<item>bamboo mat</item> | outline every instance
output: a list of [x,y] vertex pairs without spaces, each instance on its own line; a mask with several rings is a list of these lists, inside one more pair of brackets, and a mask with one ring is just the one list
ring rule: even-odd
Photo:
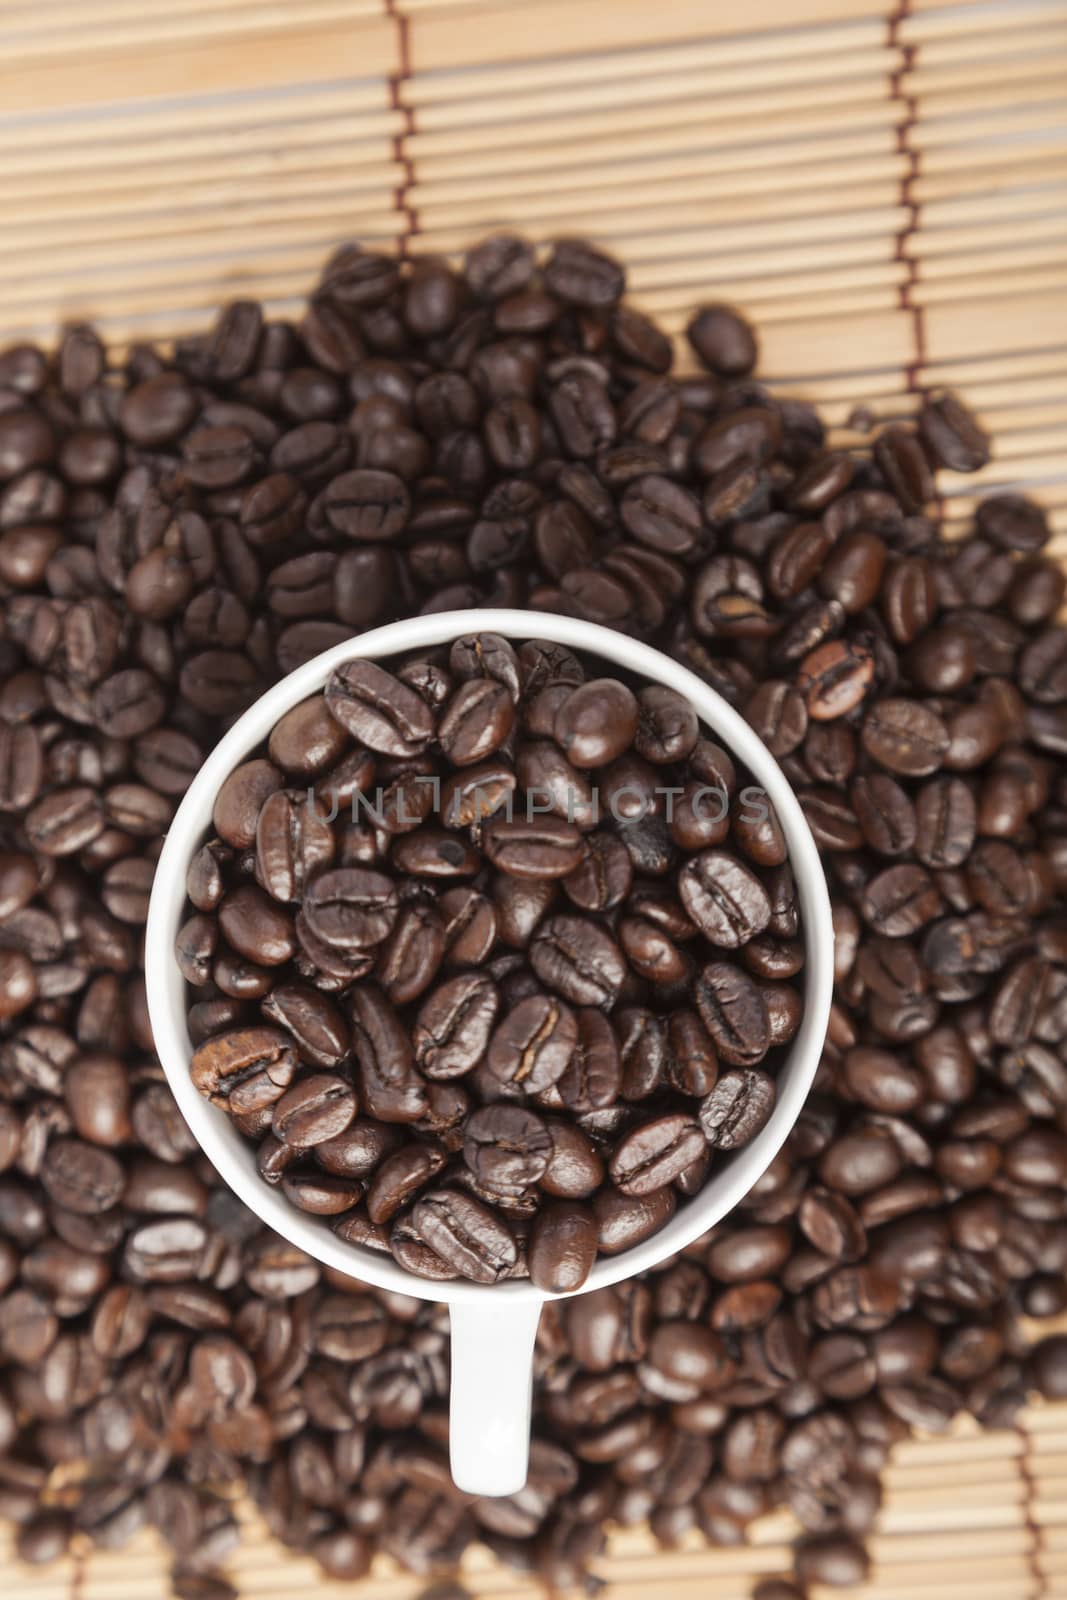
[[[898,1446],[884,1476],[885,1503],[869,1545],[873,1563],[871,1582],[848,1592],[851,1600],[1055,1600],[1067,1593],[1067,1405],[1034,1406],[1022,1413],[1016,1429],[984,1434],[968,1420],[938,1438],[913,1439]],[[753,1524],[747,1545],[710,1551],[696,1535],[675,1551],[659,1550],[644,1530],[615,1530],[596,1571],[607,1581],[602,1600],[720,1600],[749,1600],[753,1584],[763,1576],[786,1575],[791,1569],[790,1540],[798,1528],[791,1515],[780,1511]],[[154,1534],[142,1533],[122,1552],[87,1549],[39,1570],[8,1564],[3,1573],[7,1600],[169,1600],[168,1562]],[[329,1600],[418,1600],[428,1582],[402,1573],[389,1558],[378,1558],[369,1577],[349,1584],[327,1580],[310,1560],[280,1551],[249,1508],[240,1507],[245,1539],[228,1570],[243,1600],[286,1600],[310,1592]],[[475,1600],[545,1600],[541,1587],[497,1566],[482,1548],[475,1548],[466,1558],[459,1578]],[[841,1592],[814,1586],[810,1600],[830,1600]]]
[[539,238],[583,230],[628,261],[633,296],[677,334],[694,302],[714,296],[741,303],[762,325],[765,375],[818,401],[842,435],[856,401],[871,401],[880,416],[909,414],[924,386],[953,384],[980,410],[994,432],[996,456],[978,479],[944,481],[950,512],[962,518],[985,487],[1026,484],[1049,508],[1067,548],[1067,0],[749,0],[743,9],[694,0],[166,0],[0,0],[0,333],[51,337],[60,321],[92,314],[112,338],[165,335],[201,325],[223,297],[255,292],[280,312],[294,311],[326,251],[347,235],[395,249],[458,252],[489,228],[517,227]]
[[[961,523],[983,490],[1022,486],[1049,508],[1067,559],[1067,0],[750,0],[741,8],[696,0],[167,0],[0,0],[0,340],[53,337],[62,321],[91,315],[111,339],[167,336],[202,325],[224,298],[253,292],[280,314],[295,312],[326,252],[346,236],[396,250],[457,252],[489,229],[515,227],[537,238],[581,231],[615,250],[630,266],[631,296],[678,335],[693,304],[714,297],[743,305],[761,326],[763,374],[783,391],[815,399],[845,442],[853,408],[863,401],[881,418],[908,415],[925,389],[949,384],[965,395],[994,434],[995,458],[977,479],[941,478],[948,517]],[[1014,1432],[981,1435],[971,1424],[895,1451],[863,1600],[1036,1600],[1067,1595],[1067,1406],[1029,1408]],[[789,1518],[779,1514],[756,1525],[750,1547],[658,1552],[643,1532],[617,1531],[602,1566],[610,1599],[745,1600],[754,1577],[788,1570]],[[122,1554],[88,1550],[46,1569],[5,1568],[9,1600],[166,1600],[166,1559],[147,1534]],[[233,1568],[242,1594],[268,1600],[301,1592],[406,1600],[425,1586],[383,1563],[358,1587],[325,1582],[308,1561],[281,1555],[254,1522]],[[473,1594],[525,1600],[535,1592],[476,1552],[463,1577]]]

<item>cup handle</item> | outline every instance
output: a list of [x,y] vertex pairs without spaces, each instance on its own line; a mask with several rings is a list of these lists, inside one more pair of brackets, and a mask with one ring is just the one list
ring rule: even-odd
[[474,1302],[461,1302],[450,1305],[451,1345],[450,1452],[452,1478],[459,1489],[476,1496],[507,1496],[518,1492],[526,1483],[529,1454],[534,1347],[543,1301],[525,1299],[509,1304],[504,1296],[488,1294]]

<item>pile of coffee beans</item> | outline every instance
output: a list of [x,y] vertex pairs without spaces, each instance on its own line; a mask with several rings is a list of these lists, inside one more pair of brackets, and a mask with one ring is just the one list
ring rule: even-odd
[[258,1146],[258,1172],[302,1210],[332,1218],[342,1239],[386,1252],[424,1279],[528,1277],[546,1291],[572,1291],[584,1284],[599,1251],[614,1255],[657,1232],[720,1164],[764,1128],[776,1101],[775,1063],[800,1026],[803,941],[785,838],[764,791],[738,774],[729,753],[703,736],[689,701],[664,684],[629,684],[555,645],[480,632],[388,665],[356,659],[332,671],[323,692],[286,712],[261,750],[224,780],[214,808],[214,830],[186,874],[190,914],[177,935],[176,956],[190,993],[191,1078]]
[[[611,1524],[646,1521],[668,1546],[696,1527],[715,1543],[737,1542],[760,1513],[787,1504],[800,1522],[794,1588],[766,1587],[760,1600],[795,1600],[799,1585],[860,1579],[887,1452],[911,1427],[942,1429],[960,1412],[1007,1427],[1030,1392],[1067,1397],[1067,1337],[1027,1343],[1023,1318],[1061,1315],[1067,1294],[1067,634],[1055,621],[1065,590],[1041,509],[1013,493],[986,497],[962,540],[943,534],[933,470],[978,468],[989,454],[980,426],[952,396],[929,395],[916,421],[889,417],[857,447],[835,448],[813,409],[754,382],[755,336],[730,309],[704,309],[689,328],[700,374],[674,374],[670,341],[622,300],[623,270],[595,249],[566,241],[540,257],[521,239],[484,241],[459,268],[344,249],[329,264],[298,324],[234,303],[202,338],[110,353],[88,327],[70,328],[52,355],[26,344],[0,353],[0,1498],[22,1559],[45,1562],[74,1545],[115,1547],[151,1524],[174,1550],[176,1592],[187,1600],[227,1600],[223,1565],[239,1536],[232,1504],[247,1485],[279,1538],[351,1578],[381,1549],[426,1575],[453,1566],[472,1539],[557,1588],[586,1579]],[[816,1089],[788,1144],[733,1217],[648,1277],[549,1305],[541,1322],[531,1479],[519,1496],[469,1503],[447,1476],[447,1320],[439,1307],[354,1286],[271,1235],[224,1189],[195,1149],[156,1062],[144,1006],[142,924],[161,838],[190,779],[233,717],[285,670],[374,621],[485,601],[567,611],[630,630],[682,659],[743,711],[784,765],[819,837],[836,911],[837,998]]]

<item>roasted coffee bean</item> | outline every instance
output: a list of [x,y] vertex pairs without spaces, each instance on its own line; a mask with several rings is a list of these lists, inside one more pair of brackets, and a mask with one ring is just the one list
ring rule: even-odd
[[692,753],[699,736],[699,722],[691,706],[675,691],[665,686],[653,685],[641,690],[638,697],[639,719],[633,745],[641,757],[657,766],[682,761]]
[[699,853],[687,862],[679,876],[679,892],[686,911],[713,944],[725,949],[737,948],[763,932],[770,921],[771,907],[769,898],[761,882],[749,868],[725,851],[709,850]]
[[582,1286],[593,1266],[598,1244],[597,1222],[588,1208],[572,1201],[559,1201],[540,1212],[533,1226],[529,1247],[529,1265],[531,1281],[538,1287],[552,1293],[571,1293]]
[[618,680],[600,679],[589,681],[574,689],[561,704],[555,716],[553,736],[573,766],[583,768],[606,765],[624,752],[632,742],[638,726],[639,706],[632,692]]
[[283,1143],[301,1150],[309,1148],[342,1134],[351,1122],[357,1110],[356,1097],[350,1085],[340,1076],[321,1073],[302,1078],[273,1105],[272,1130]]
[[411,1214],[411,1221],[417,1237],[453,1270],[480,1283],[495,1283],[510,1273],[517,1260],[517,1247],[508,1226],[491,1209],[471,1196],[453,1190],[437,1190],[418,1199]]
[[618,1095],[621,1067],[619,1053],[614,1031],[609,1021],[593,1008],[582,1008],[577,1014],[578,1041],[564,1072],[557,1082],[558,1104],[579,1115],[587,1115],[600,1110],[611,1110]]
[[545,740],[535,740],[519,749],[516,760],[517,787],[526,792],[529,817],[531,821],[535,799],[538,811],[544,810],[587,831],[598,819],[598,808],[592,786],[586,777],[570,764],[555,745]]
[[327,706],[337,721],[369,749],[395,756],[417,755],[426,747],[434,731],[432,714],[419,695],[375,663],[355,660],[336,670],[326,688],[325,697]]
[[[382,947],[377,966],[377,978],[394,1004],[405,1004],[417,998],[432,982],[444,958],[446,948],[447,924],[432,902],[416,900],[402,906],[392,931]],[[454,892],[464,896],[468,891],[459,890]],[[449,913],[442,900],[442,912]]]
[[557,1083],[565,1071],[578,1045],[579,1031],[573,1012],[559,1000],[549,996],[531,995],[514,1007],[493,1033],[488,1048],[487,1063],[490,1071],[502,1084],[519,1086],[526,1094],[537,1094]]
[[808,728],[808,713],[805,701],[799,690],[784,682],[771,680],[764,684],[749,701],[744,709],[746,717],[762,740],[776,757],[780,758],[789,754],[802,743]]
[[486,896],[472,889],[462,887],[446,891],[440,898],[440,908],[444,918],[443,934],[445,963],[450,966],[477,966],[487,959],[495,945],[498,933],[502,931],[497,908]]
[[616,1147],[608,1164],[611,1177],[621,1193],[632,1196],[647,1195],[677,1180],[688,1167],[703,1154],[706,1142],[695,1119],[675,1114],[636,1126]]
[[486,856],[494,866],[512,878],[540,880],[568,877],[582,862],[586,848],[576,824],[556,817],[531,818],[493,819],[486,825],[483,836]]
[[336,844],[332,829],[314,799],[298,798],[285,791],[275,791],[261,804],[255,826],[256,877],[272,898],[283,903],[299,902],[314,875],[333,862]]
[[115,1157],[99,1147],[74,1140],[55,1139],[49,1145],[41,1172],[41,1180],[50,1197],[58,1204],[76,1213],[97,1214],[108,1211],[121,1197],[126,1181],[122,1166]]
[[937,771],[949,751],[950,733],[944,722],[933,710],[919,702],[902,699],[887,699],[875,703],[868,711],[863,723],[862,738],[864,748],[873,759],[890,771],[909,777],[924,776]]
[[93,841],[104,829],[106,818],[99,796],[86,786],[55,791],[32,807],[25,817],[25,828],[30,844],[44,856],[54,857],[72,855]]
[[911,430],[901,425],[893,425],[883,430],[875,442],[874,451],[875,460],[892,493],[906,512],[921,512],[924,506],[932,497],[934,488],[933,477],[919,440]]
[[654,923],[639,917],[626,917],[618,924],[618,932],[621,946],[633,971],[642,977],[667,986],[683,983],[689,972],[689,964],[683,952],[679,950],[665,931]]
[[539,1181],[546,1171],[552,1152],[552,1140],[543,1120],[535,1114],[520,1107],[505,1104],[482,1107],[467,1119],[464,1132],[463,1155],[468,1167],[481,1182],[492,1188],[524,1188]]
[[358,868],[339,868],[318,874],[312,881],[304,899],[304,913],[311,931],[328,945],[347,949],[364,950],[381,944],[391,932],[399,911],[395,884],[383,874]]
[[699,1121],[705,1137],[713,1149],[728,1151],[748,1143],[765,1124],[773,1109],[776,1097],[773,1080],[756,1068],[723,1073],[712,1092],[700,1103]]
[[[507,810],[518,785],[518,778],[502,759],[491,760],[468,768],[448,778],[441,791],[441,812],[450,827],[465,827],[485,821],[501,809]],[[433,794],[425,784],[410,814],[417,816],[421,809],[428,815],[433,805]]]
[[748,461],[760,466],[769,459],[781,443],[781,423],[778,413],[768,407],[743,405],[727,412],[709,424],[694,442],[693,461],[699,472],[710,478],[741,461]]
[[957,778],[935,779],[921,787],[916,798],[916,854],[922,863],[931,868],[953,868],[961,866],[967,860],[974,843],[977,821],[975,800],[971,790],[964,781]]
[[325,491],[321,501],[324,518],[330,528],[343,537],[361,541],[392,540],[406,525],[410,511],[410,498],[404,482],[394,472],[377,470],[368,467],[335,476]]
[[460,686],[444,708],[438,726],[438,736],[443,752],[455,767],[469,767],[491,756],[506,740],[513,725],[515,710],[513,699],[506,685],[489,678],[472,678]]
[[128,390],[122,399],[119,420],[124,433],[137,445],[147,448],[154,448],[173,442],[189,427],[197,413],[197,403],[193,392],[177,373],[161,372]]
[[956,395],[948,391],[928,397],[919,415],[919,432],[937,464],[962,473],[976,472],[990,460],[989,442],[977,421]]
[[889,563],[882,586],[881,608],[892,637],[900,645],[908,645],[931,623],[937,607],[937,592],[933,568],[925,556],[905,556]]
[[386,1157],[374,1174],[367,1192],[367,1208],[371,1221],[376,1224],[386,1223],[443,1169],[446,1159],[444,1152],[429,1145],[408,1145]]
[[584,308],[602,308],[613,305],[621,296],[624,285],[623,269],[608,256],[582,241],[566,239],[558,242],[547,260],[544,270],[545,284],[549,291],[563,300]]
[[676,1208],[674,1190],[668,1186],[659,1188],[644,1196],[627,1196],[607,1185],[598,1191],[593,1202],[600,1251],[610,1256],[634,1247],[664,1226],[672,1217]]
[[770,1047],[770,1022],[760,987],[743,971],[726,963],[716,962],[707,965],[701,972],[697,981],[695,995],[698,1010],[720,1059],[733,1065],[748,1066],[762,1060]]
[[[297,1057],[290,1038],[282,1030],[250,1027],[213,1036],[200,1045],[194,1053],[190,1070],[193,1081],[199,1091],[218,1103],[226,1104],[236,1095],[235,1111],[241,1112],[273,1104],[291,1083],[297,1066]],[[137,1127],[136,1106],[133,1121]]]
[[867,844],[880,855],[894,856],[904,854],[914,847],[917,831],[917,818],[908,796],[900,784],[884,773],[858,777],[851,786],[850,797]]
[[980,536],[1003,549],[1030,554],[1040,549],[1049,539],[1049,528],[1047,518],[1041,508],[1021,495],[1013,494],[996,494],[980,501],[975,516],[976,529]]
[[2,723],[0,727],[0,812],[25,812],[37,797],[42,783],[44,763],[40,737],[34,727],[24,724]]
[[558,1119],[546,1119],[552,1141],[552,1151],[548,1165],[541,1181],[541,1186],[548,1194],[567,1199],[586,1198],[595,1192],[603,1181],[605,1168],[603,1161],[589,1137],[572,1122]]
[[738,312],[725,305],[708,305],[697,312],[686,329],[687,338],[698,357],[710,370],[725,377],[744,377],[755,367],[758,353],[755,335],[751,327]]
[[583,922],[575,916],[558,915],[547,918],[539,924],[530,943],[530,962],[541,981],[575,1005],[612,1007],[617,999],[626,975],[626,958],[612,937],[596,924]]
[[836,601],[848,616],[860,612],[874,600],[879,591],[887,553],[885,543],[875,534],[863,530],[843,535],[832,547],[819,569],[818,588],[825,597]]
[[296,934],[291,917],[256,885],[242,885],[225,896],[218,909],[218,927],[231,948],[248,960],[262,966],[277,967],[290,961],[296,952]]
[[800,663],[797,678],[797,687],[804,697],[809,717],[817,723],[830,722],[855,710],[863,701],[874,680],[875,666],[873,655],[863,644],[832,640],[814,648]]
[[338,1006],[328,997],[308,985],[294,983],[278,985],[272,988],[261,1005],[261,1011],[271,1024],[283,1029],[290,1034],[302,1059],[311,1066],[326,1069],[337,1068],[350,1056],[351,1048],[348,1027]]
[[663,554],[679,556],[689,553],[694,547],[701,528],[701,510],[696,497],[667,478],[651,474],[637,479],[627,487],[621,501],[620,514],[624,525],[638,541]]
[[453,1078],[470,1072],[484,1056],[499,1005],[499,994],[490,978],[474,973],[464,973],[439,985],[422,1001],[412,1033],[416,1061],[423,1072],[432,1079]]

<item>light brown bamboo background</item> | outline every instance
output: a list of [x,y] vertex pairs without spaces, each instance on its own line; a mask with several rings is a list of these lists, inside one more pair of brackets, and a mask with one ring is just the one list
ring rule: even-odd
[[[224,298],[253,292],[281,313],[295,312],[325,253],[345,237],[408,251],[459,251],[489,229],[514,226],[540,240],[577,231],[600,240],[629,263],[631,296],[677,334],[694,304],[713,297],[742,305],[762,327],[762,373],[782,390],[815,399],[846,441],[853,407],[865,402],[880,419],[908,414],[926,389],[947,384],[963,392],[995,436],[995,459],[976,480],[941,476],[947,514],[961,525],[977,494],[996,485],[1024,488],[1048,507],[1067,559],[1067,0],[608,0],[0,0],[0,339],[53,338],[62,321],[89,316],[118,342],[200,328]],[[1031,1407],[1015,1432],[981,1435],[971,1424],[896,1451],[864,1600],[1041,1600],[1067,1596],[1067,1407]],[[790,1519],[780,1514],[757,1526],[750,1548],[657,1552],[644,1533],[617,1532],[603,1566],[610,1600],[744,1600],[753,1576],[787,1570]],[[164,1600],[166,1560],[147,1534],[124,1554],[84,1550],[49,1569],[4,1571],[8,1600]],[[310,1592],[372,1600],[406,1600],[424,1586],[384,1565],[358,1587],[325,1583],[309,1562],[283,1555],[254,1527],[233,1567],[243,1595],[268,1600]],[[464,1579],[479,1596],[527,1596],[530,1588],[475,1553]]]

